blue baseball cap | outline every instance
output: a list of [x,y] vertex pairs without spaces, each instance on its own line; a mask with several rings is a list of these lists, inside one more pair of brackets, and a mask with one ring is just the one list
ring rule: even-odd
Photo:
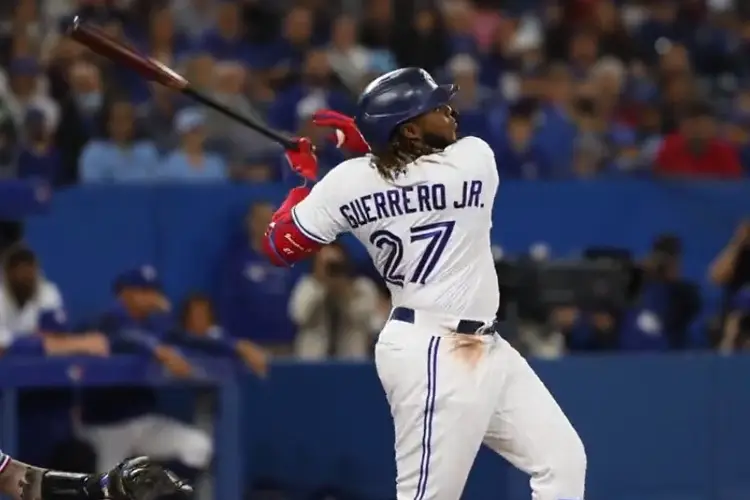
[[38,329],[43,332],[56,333],[63,333],[69,331],[67,316],[63,309],[48,309],[41,311],[38,322]]
[[123,272],[116,276],[113,284],[113,288],[116,294],[124,288],[128,287],[132,288],[151,289],[160,289],[161,287],[157,271],[152,265],[144,265],[137,268],[130,269]]

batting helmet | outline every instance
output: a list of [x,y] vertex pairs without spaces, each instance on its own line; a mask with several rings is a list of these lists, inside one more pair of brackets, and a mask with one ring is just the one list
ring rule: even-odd
[[438,85],[429,73],[423,69],[414,67],[394,70],[376,79],[367,86],[359,98],[356,119],[356,123],[362,134],[373,150],[383,149],[387,145],[398,126],[411,119],[428,112],[448,103],[458,90],[457,85]]

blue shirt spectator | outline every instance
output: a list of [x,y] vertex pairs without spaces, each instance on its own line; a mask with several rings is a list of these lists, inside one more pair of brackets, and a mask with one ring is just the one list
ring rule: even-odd
[[522,101],[510,108],[506,127],[500,138],[492,144],[495,151],[496,161],[501,178],[508,179],[546,179],[553,178],[556,174],[553,163],[545,150],[539,147],[534,136],[535,128],[535,106],[529,101]]
[[497,106],[491,91],[479,83],[479,64],[473,57],[466,54],[462,54],[453,57],[447,64],[447,68],[450,80],[459,86],[460,90],[451,103],[452,107],[459,113],[460,126],[459,131],[462,136],[476,136],[492,143],[496,135],[491,126],[491,114]]
[[555,159],[555,167],[559,174],[564,177],[572,175],[574,154],[577,134],[577,126],[568,109],[568,102],[571,84],[570,73],[562,66],[553,66],[547,76],[547,84],[550,88],[550,99],[541,106],[538,125],[535,135],[535,139],[540,151],[548,157]]
[[132,183],[150,182],[156,179],[159,157],[157,149],[151,141],[137,141],[134,128],[135,116],[133,106],[127,101],[118,101],[111,104],[107,114],[107,121],[108,137],[104,139],[97,139],[87,144],[82,153],[80,161],[80,178],[83,183]]
[[326,52],[314,50],[306,56],[301,82],[286,89],[278,94],[268,113],[269,121],[272,126],[296,134],[305,119],[311,116],[317,110],[327,108],[351,115],[353,114],[353,108],[351,100],[347,95],[331,87],[333,77]]
[[267,58],[263,47],[256,46],[249,44],[243,36],[241,22],[241,12],[236,2],[224,0],[218,6],[216,12],[216,29],[207,31],[202,37],[198,47],[201,51],[210,53],[215,59],[241,62],[252,67],[265,67]]
[[27,113],[25,120],[25,137],[17,161],[17,177],[24,179],[41,179],[53,184],[59,178],[62,158],[52,139],[51,131],[44,114],[41,110],[32,108]]
[[289,296],[294,283],[295,276],[292,270],[271,266],[260,252],[260,241],[273,213],[271,205],[263,203],[252,206],[246,218],[246,230],[230,243],[222,260],[217,302],[222,325],[233,336],[268,345],[291,344],[296,330],[287,313]]
[[302,71],[308,51],[314,47],[314,24],[313,13],[308,9],[302,6],[297,6],[289,11],[284,18],[281,36],[265,48],[266,60],[266,66],[273,69],[273,77],[278,80],[291,76],[297,75]]
[[221,182],[226,180],[228,175],[226,164],[222,158],[205,150],[204,146],[206,138],[204,127],[205,121],[205,116],[202,111],[194,108],[188,108],[179,112],[175,118],[175,127],[180,139],[180,148],[168,155],[160,169],[160,179],[178,182]]
[[181,313],[180,335],[175,337],[176,341],[188,348],[220,355],[230,355],[239,357],[245,364],[259,376],[263,377],[267,374],[268,366],[268,360],[265,351],[256,344],[247,339],[237,338],[229,334],[218,324],[213,305],[209,297],[202,294],[193,294],[185,300]]

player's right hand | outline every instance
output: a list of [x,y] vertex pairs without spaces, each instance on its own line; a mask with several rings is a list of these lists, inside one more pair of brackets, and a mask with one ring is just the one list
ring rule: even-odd
[[297,150],[287,150],[285,153],[286,158],[290,165],[293,171],[300,175],[305,179],[313,181],[317,179],[318,169],[317,157],[315,156],[312,144],[308,138],[303,137],[295,139]]
[[100,481],[106,498],[110,498],[114,500],[155,500],[159,498],[179,496],[189,498],[193,491],[192,487],[182,480],[169,470],[152,462],[146,457],[139,457],[123,461],[103,476]]
[[185,378],[189,377],[193,371],[192,366],[174,347],[162,345],[156,348],[155,353],[156,357],[169,372],[176,377]]
[[355,123],[354,119],[350,117],[332,110],[319,110],[313,114],[313,123],[318,126],[333,128],[335,131],[334,139],[336,143],[337,147],[356,154],[365,154],[369,152],[370,148]]

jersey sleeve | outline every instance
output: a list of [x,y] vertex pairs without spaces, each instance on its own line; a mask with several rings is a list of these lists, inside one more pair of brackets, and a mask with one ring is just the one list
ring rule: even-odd
[[496,185],[499,183],[499,176],[494,153],[488,143],[478,137],[470,136],[459,140],[450,148],[450,155],[455,158],[457,164],[462,165],[469,163],[481,177],[482,181],[491,182]]
[[339,172],[340,166],[333,170],[314,186],[308,196],[294,207],[291,211],[292,220],[301,233],[312,241],[322,244],[330,244],[335,238],[346,230],[346,221],[339,208],[340,192],[346,185]]

